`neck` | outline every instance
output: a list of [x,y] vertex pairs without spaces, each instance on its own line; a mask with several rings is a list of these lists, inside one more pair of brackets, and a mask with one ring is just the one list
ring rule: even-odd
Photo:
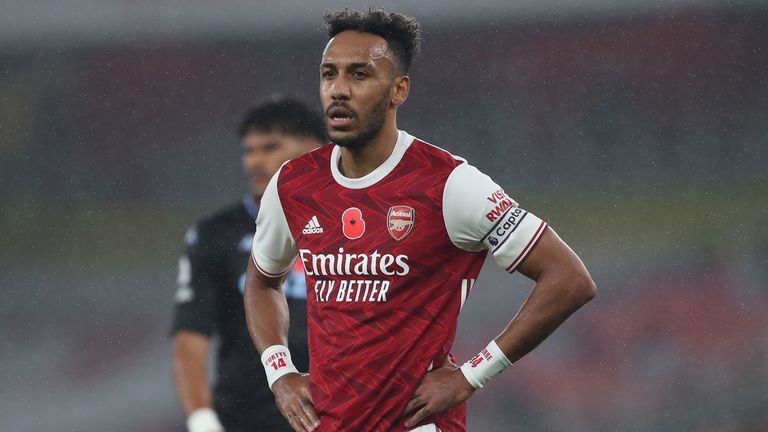
[[396,144],[398,137],[398,132],[394,119],[391,121],[386,121],[381,130],[369,141],[357,149],[341,148],[340,153],[339,169],[342,174],[349,178],[358,178],[363,177],[373,171],[386,161],[392,153]]

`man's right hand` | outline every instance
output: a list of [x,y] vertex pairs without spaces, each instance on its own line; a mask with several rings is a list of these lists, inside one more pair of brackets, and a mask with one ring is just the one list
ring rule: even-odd
[[291,427],[297,432],[312,432],[319,426],[320,422],[314,408],[312,399],[309,388],[309,379],[308,374],[289,373],[278,379],[272,386],[272,390],[275,396],[276,404],[283,415],[288,421]]

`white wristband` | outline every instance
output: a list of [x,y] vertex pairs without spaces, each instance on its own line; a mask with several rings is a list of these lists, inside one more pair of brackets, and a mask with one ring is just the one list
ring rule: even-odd
[[298,371],[292,362],[290,353],[287,347],[280,345],[273,345],[266,349],[261,356],[261,360],[266,372],[268,384],[271,389],[274,382],[281,377],[289,373],[299,373]]
[[224,429],[219,420],[215,412],[210,408],[200,408],[191,413],[187,420],[187,428],[189,432],[224,432]]
[[460,369],[469,383],[476,389],[482,388],[489,380],[513,364],[510,361],[493,339],[482,351],[470,360],[463,364]]

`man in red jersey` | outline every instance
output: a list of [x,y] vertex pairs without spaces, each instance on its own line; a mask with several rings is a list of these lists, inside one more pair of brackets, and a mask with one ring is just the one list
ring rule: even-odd
[[[330,39],[321,57],[320,94],[332,143],[285,164],[272,179],[264,194],[247,275],[245,298],[248,326],[279,408],[296,431],[432,431],[465,432],[465,401],[491,378],[537,346],[571,314],[595,296],[595,286],[580,259],[541,219],[524,210],[488,177],[462,159],[397,129],[395,113],[408,96],[411,82],[407,72],[419,45],[419,25],[413,18],[372,8],[366,12],[343,10],[324,15]],[[459,313],[489,252],[506,271],[518,271],[536,281],[528,300],[500,335],[460,368],[449,358]],[[280,281],[298,258],[304,266],[307,283],[310,374],[298,374],[286,345],[289,319]]]

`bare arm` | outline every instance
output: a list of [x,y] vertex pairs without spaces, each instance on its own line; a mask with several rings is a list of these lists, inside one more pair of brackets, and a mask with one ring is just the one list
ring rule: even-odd
[[[495,340],[497,344],[511,362],[515,362],[535,348],[572,314],[595,296],[597,288],[579,257],[548,227],[534,248],[517,269],[521,273],[536,281],[533,290],[513,319]],[[406,421],[406,427],[412,427],[431,415],[444,411],[469,398],[475,390],[455,365],[448,363],[442,367],[430,372],[423,379],[403,414],[415,413]]]
[[519,272],[536,281],[533,290],[517,314],[495,341],[510,361],[514,363],[536,347],[545,339],[573,313],[593,298],[596,294],[596,287],[587,270],[579,258],[557,235],[553,230],[548,227],[536,246],[518,268]]
[[[212,405],[212,394],[208,379],[206,366],[210,348],[209,336],[215,329],[217,282],[219,278],[216,268],[218,264],[212,248],[205,247],[209,244],[208,232],[204,230],[201,235],[188,235],[186,239],[186,254],[180,257],[177,281],[178,288],[175,298],[172,345],[173,371],[175,387],[180,404],[187,417],[186,421],[188,432],[223,432],[223,428]],[[192,233],[198,233],[197,228],[191,228]]]
[[[250,335],[259,353],[274,345],[286,345],[289,327],[289,312],[286,298],[282,289],[283,277],[275,278],[266,276],[256,269],[252,259],[249,259],[246,276],[244,298],[247,323]],[[278,408],[294,430],[298,432],[313,432],[319,425],[319,420],[313,406],[307,376],[294,373],[289,373],[274,381],[272,388]]]
[[267,348],[273,345],[287,345],[287,339],[289,327],[289,314],[287,302],[282,289],[282,284],[284,277],[272,278],[264,275],[256,269],[252,259],[249,259],[247,269],[244,294],[244,300],[247,323],[249,332],[257,350],[261,353]]
[[175,335],[173,341],[173,370],[176,389],[180,403],[187,417],[187,431],[192,432],[225,432],[212,406],[211,390],[206,375],[206,365],[209,347],[209,339],[206,335],[191,331],[179,330]]
[[209,338],[202,334],[189,331],[178,331],[173,338],[173,368],[176,391],[182,408],[187,416],[201,408],[212,408],[211,390],[206,375],[206,364],[209,347]]

